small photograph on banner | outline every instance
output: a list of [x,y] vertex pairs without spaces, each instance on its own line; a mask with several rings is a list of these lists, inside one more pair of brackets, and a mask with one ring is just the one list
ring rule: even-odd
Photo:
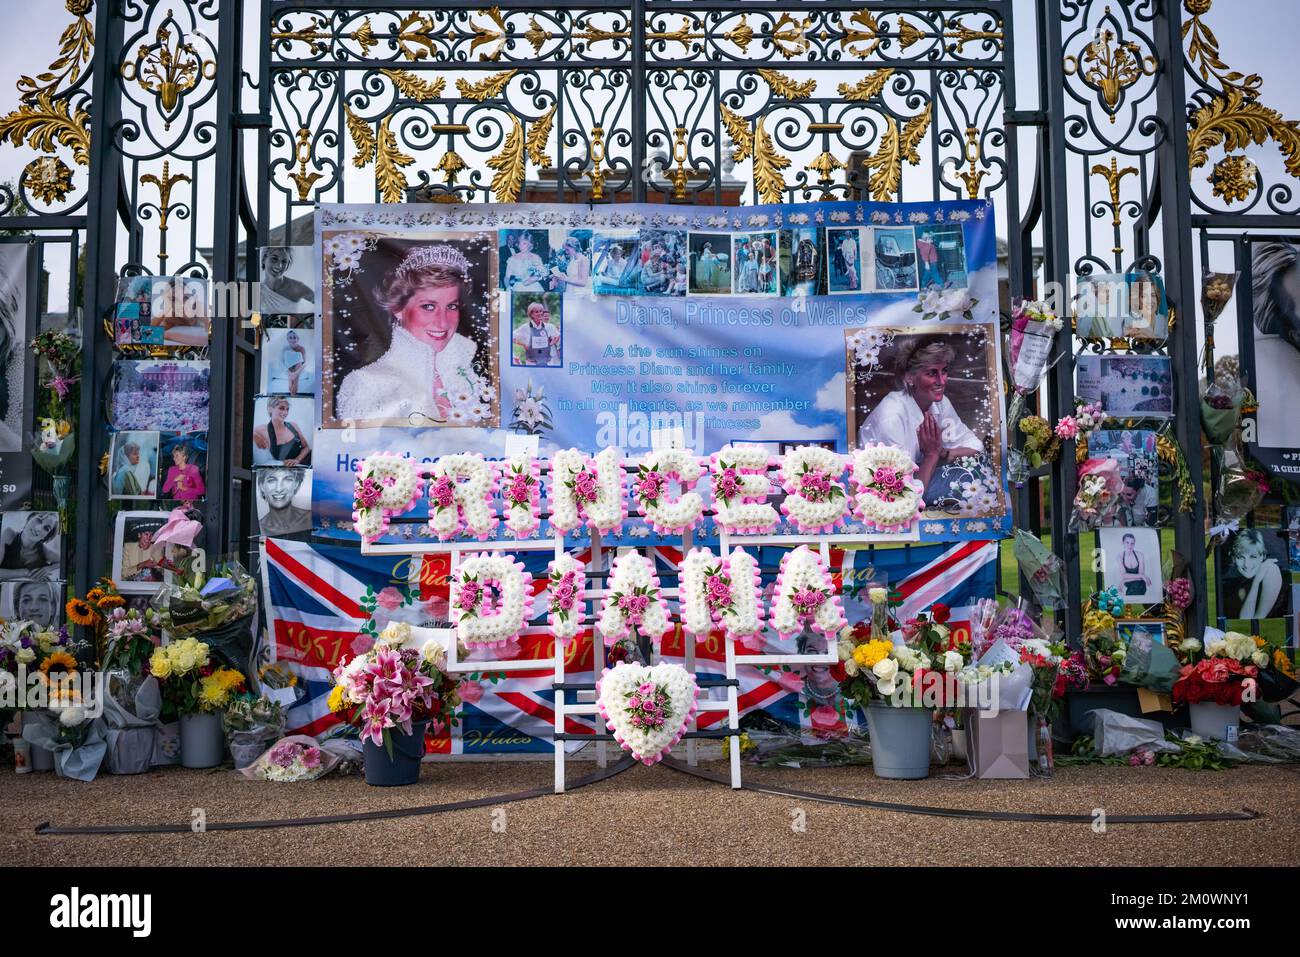
[[511,346],[511,365],[556,368],[563,367],[563,315],[564,297],[558,293],[525,293],[514,293],[510,298]]
[[159,486],[158,498],[187,502],[197,501],[206,495],[207,433],[160,433]]
[[779,230],[779,268],[781,294],[789,296],[809,296],[826,294],[826,274],[823,264],[825,260],[825,235],[822,229],[814,226],[800,226]]
[[1163,600],[1163,583],[1159,531],[1148,528],[1104,528],[1099,531],[1100,544],[1104,557],[1104,581],[1107,587],[1116,587],[1126,604],[1140,605],[1157,603]]
[[686,296],[688,283],[687,270],[688,248],[686,231],[643,228],[640,232],[641,265],[640,274],[640,294],[646,296]]
[[158,471],[160,459],[160,433],[156,431],[125,431],[112,434],[109,459],[110,499],[154,499],[158,497]]
[[261,394],[314,395],[318,386],[319,378],[316,366],[318,351],[314,328],[270,328],[265,330],[261,348]]
[[688,291],[692,295],[728,295],[732,293],[732,277],[730,259],[731,236],[727,233],[692,232],[689,237],[690,266]]
[[1300,507],[1291,506],[1286,508],[1284,512],[1286,523],[1289,564],[1290,571],[1300,571]]
[[44,581],[61,579],[61,537],[59,515],[52,511],[13,511],[4,513],[0,521],[0,580],[32,579]]
[[543,292],[550,288],[550,271],[546,263],[551,254],[549,231],[544,229],[509,229],[500,231],[499,263],[501,272],[500,288],[509,292]]
[[209,362],[202,360],[119,360],[114,363],[109,425],[116,430],[156,430],[178,432],[207,431],[209,412]]
[[316,308],[313,270],[315,261],[314,249],[309,246],[267,246],[260,249],[259,298],[257,311],[264,315],[313,315]]
[[634,296],[640,291],[640,272],[642,260],[639,231],[598,231],[593,235],[592,256],[592,286],[595,293],[605,295]]
[[253,434],[253,466],[280,466],[307,467],[311,465],[311,446],[309,436],[313,433],[314,403],[310,398],[271,396],[257,398]]
[[870,269],[865,270],[864,283],[866,289],[874,291],[918,290],[918,268],[915,230],[910,227],[870,227],[866,234],[869,238],[868,252]]
[[915,228],[914,232],[919,274],[919,287],[925,289],[937,286],[943,288],[965,288],[968,284],[963,229],[959,226],[936,225]]
[[732,236],[733,290],[738,295],[777,295],[779,291],[777,267],[777,234],[773,232],[736,234]]
[[1247,620],[1285,617],[1290,612],[1290,578],[1288,566],[1288,545],[1282,533],[1276,529],[1243,528],[1229,536],[1228,540],[1220,546],[1222,576],[1221,583],[1222,607],[1218,612],[1226,618]]
[[590,293],[592,284],[591,271],[592,230],[588,229],[552,229],[549,234],[552,253],[547,265],[549,270],[549,290],[565,294]]
[[[490,231],[476,232],[454,231],[384,235],[373,230],[331,230],[323,232],[322,377],[322,425],[327,428],[496,426],[499,414],[497,233]],[[526,257],[516,265],[517,289],[542,291],[541,259],[529,244],[547,235],[545,230],[529,230],[516,236],[517,255]]]
[[287,536],[311,530],[312,469],[272,467],[256,469],[255,476],[259,533],[264,536]]
[[864,291],[863,268],[863,255],[860,246],[863,232],[856,227],[844,228],[830,228],[826,229],[827,257],[827,280],[829,293],[858,293]]

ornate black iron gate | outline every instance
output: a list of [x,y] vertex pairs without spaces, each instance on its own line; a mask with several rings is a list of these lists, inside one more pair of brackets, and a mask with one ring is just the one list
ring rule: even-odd
[[[1169,342],[1179,403],[1162,453],[1189,452],[1174,514],[1174,541],[1202,592],[1207,578],[1198,409],[1197,268],[1213,243],[1232,243],[1240,259],[1249,229],[1284,232],[1300,225],[1285,185],[1269,188],[1243,151],[1273,137],[1287,153],[1287,173],[1300,173],[1296,127],[1260,105],[1260,82],[1226,67],[1207,21],[1211,0],[867,2],[555,2],[544,9],[516,0],[485,8],[460,0],[425,4],[371,0],[66,0],[69,22],[49,69],[19,82],[20,107],[0,122],[0,136],[37,153],[2,198],[0,229],[26,231],[40,250],[69,243],[68,302],[79,304],[85,353],[72,570],[79,586],[108,570],[112,510],[101,481],[102,417],[113,347],[103,328],[118,275],[191,274],[221,282],[257,279],[257,247],[308,241],[312,208],[320,201],[637,201],[726,204],[866,196],[879,201],[990,197],[1007,236],[1003,308],[1047,283],[1137,267],[1163,273],[1176,318]],[[206,544],[212,554],[249,548],[252,474],[248,446],[258,353],[256,325],[236,317],[213,322]],[[1017,495],[1017,522],[1050,538],[1067,563],[1067,629],[1077,635],[1089,561],[1065,526],[1075,490],[1075,469],[1058,466],[1035,475]],[[1053,418],[1074,408],[1069,337],[1061,337],[1043,412]],[[1194,195],[1191,176],[1222,146],[1209,201]],[[1140,343],[1111,339],[1078,345],[1090,351],[1142,350]],[[1016,40],[1038,51],[1034,70],[1017,69]],[[1203,626],[1207,609],[1197,602],[1189,626]]]

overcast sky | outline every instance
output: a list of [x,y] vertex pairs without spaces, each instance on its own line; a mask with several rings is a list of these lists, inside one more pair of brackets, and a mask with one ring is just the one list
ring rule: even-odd
[[[1295,35],[1300,24],[1300,0],[1220,0],[1205,19],[1220,39],[1222,58],[1236,70],[1260,73],[1264,79],[1262,101],[1291,118],[1300,118],[1300,90],[1294,82]],[[0,0],[4,29],[0,33],[0,62],[6,66],[6,77],[0,80],[0,111],[9,112],[19,101],[13,84],[20,73],[34,74],[43,70],[55,54],[58,34],[70,20],[61,0]],[[1033,108],[1032,78],[1037,52],[1031,17],[1035,0],[1015,0],[1019,35],[1015,37],[1019,72],[1022,78],[1019,106]],[[13,180],[31,156],[31,151],[0,144],[0,180]],[[1272,144],[1251,151],[1267,172],[1281,168],[1276,149]],[[1220,352],[1234,351],[1225,327],[1220,330]],[[60,309],[64,304],[53,300],[50,307]],[[259,4],[254,0],[247,5],[254,10]],[[1208,175],[1208,168],[1196,174]]]

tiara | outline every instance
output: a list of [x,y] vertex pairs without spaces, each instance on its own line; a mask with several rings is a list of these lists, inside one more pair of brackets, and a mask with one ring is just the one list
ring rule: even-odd
[[458,270],[463,276],[468,277],[470,265],[465,256],[453,246],[443,244],[418,247],[410,251],[397,268],[396,275],[401,276],[410,271],[430,266],[444,266]]

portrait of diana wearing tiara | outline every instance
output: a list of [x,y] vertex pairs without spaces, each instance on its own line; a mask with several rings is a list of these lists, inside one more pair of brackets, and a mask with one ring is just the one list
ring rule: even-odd
[[496,252],[493,234],[453,233],[417,238],[353,234],[325,234],[325,354],[332,373],[323,389],[325,426],[495,427],[499,422],[495,292]]

